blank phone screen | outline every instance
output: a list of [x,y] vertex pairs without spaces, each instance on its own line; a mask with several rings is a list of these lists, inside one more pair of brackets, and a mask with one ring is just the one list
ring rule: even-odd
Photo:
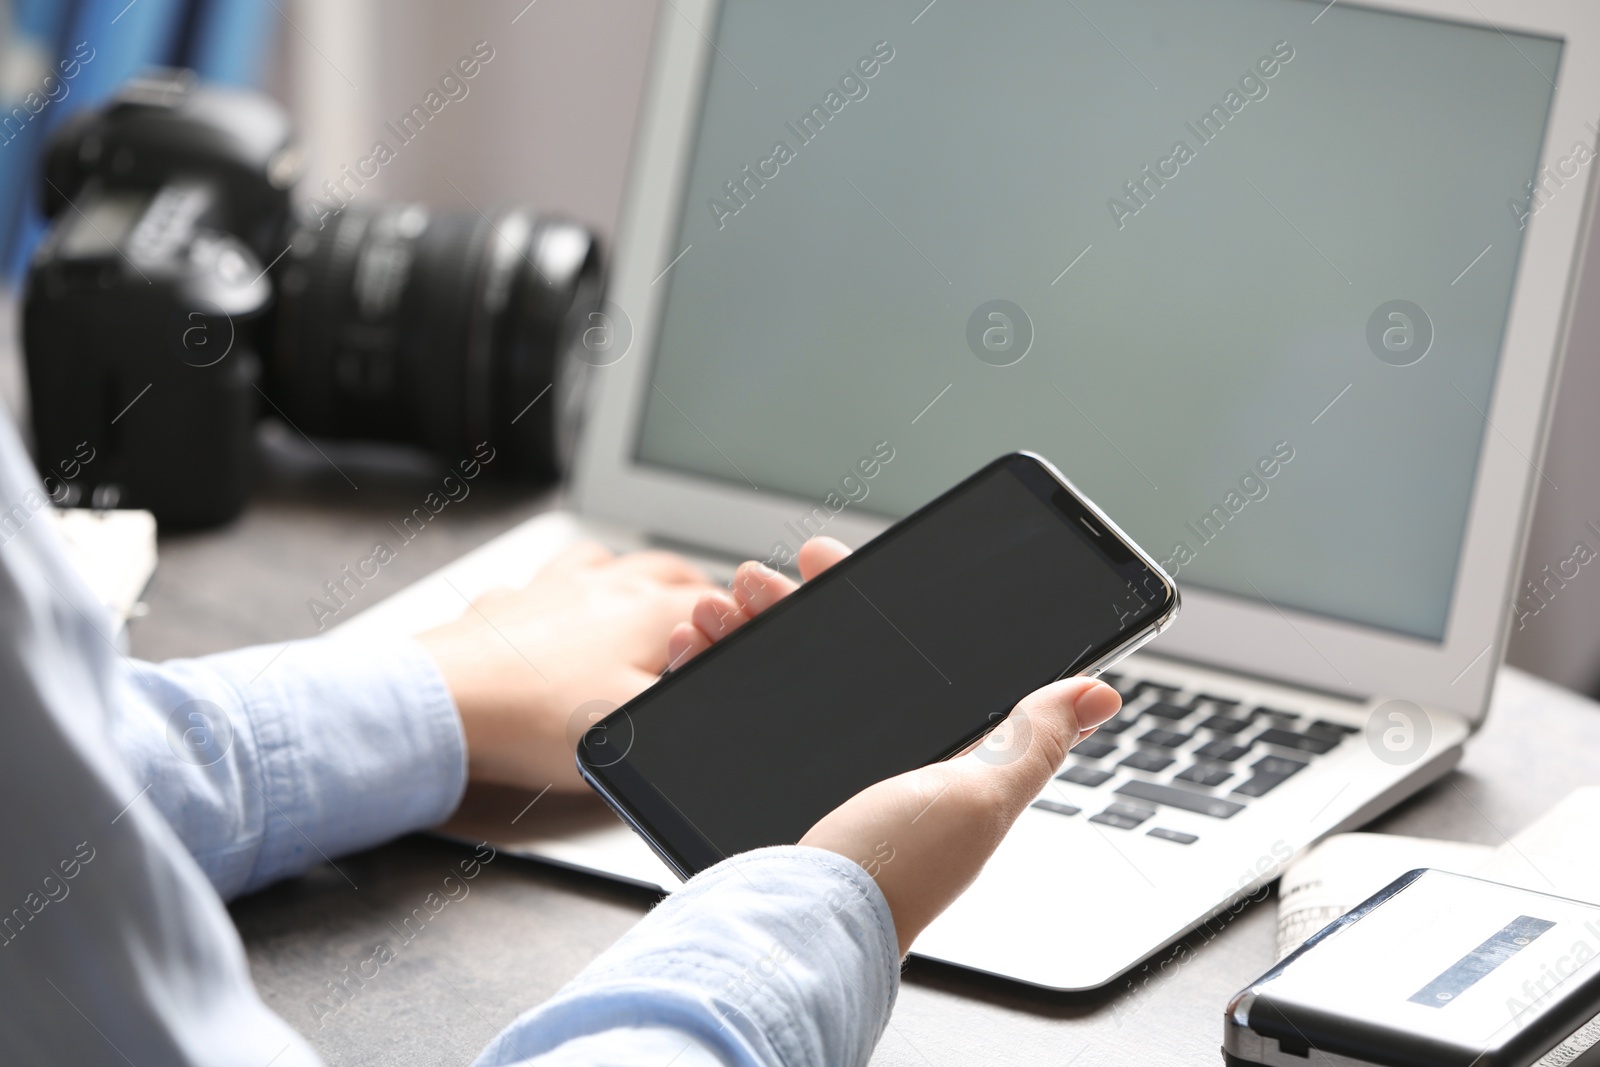
[[1090,665],[1165,608],[1166,586],[1129,553],[1108,556],[1101,545],[1116,545],[1115,535],[1095,525],[1042,466],[1021,456],[988,468],[663,681],[626,707],[628,721],[607,728],[614,749],[706,839],[725,855],[761,846],[796,842],[822,815],[870,784],[940,759],[993,724],[1031,690]]

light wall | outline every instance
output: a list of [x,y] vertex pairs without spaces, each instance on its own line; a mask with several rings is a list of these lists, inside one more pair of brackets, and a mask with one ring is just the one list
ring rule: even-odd
[[[308,153],[304,195],[318,195],[324,181],[339,181],[342,166],[355,167],[382,139],[396,154],[356,195],[362,200],[413,199],[442,210],[487,210],[490,205],[518,203],[571,215],[609,235],[615,226],[656,11],[653,0],[538,0],[524,8],[525,0],[380,3],[375,0],[291,0],[284,5],[273,91],[291,107]],[[448,101],[411,143],[404,143],[389,129],[477,47],[493,51],[459,99]]]
[[1600,554],[1600,380],[1600,229],[1591,234],[1584,280],[1576,295],[1573,332],[1557,397],[1548,454],[1540,465],[1543,474],[1524,565],[1524,581],[1539,583],[1543,605],[1523,585],[1509,651],[1510,662],[1571,688],[1592,693],[1600,686],[1600,557],[1584,566],[1575,550],[1579,541]]

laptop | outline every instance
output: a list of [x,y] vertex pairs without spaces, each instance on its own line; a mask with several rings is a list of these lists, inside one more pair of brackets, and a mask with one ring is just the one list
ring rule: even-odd
[[[1186,608],[1174,629],[1108,677],[1126,696],[1122,716],[1077,749],[967,894],[915,942],[917,955],[1054,990],[1102,987],[1266,883],[1321,836],[1359,826],[1450,770],[1484,717],[1508,632],[1525,608],[1515,584],[1545,433],[1588,225],[1600,83],[1600,7],[1542,0],[1209,0],[832,1],[795,5],[739,0],[675,0],[662,8],[608,300],[582,354],[593,399],[579,438],[570,510],[534,519],[346,624],[345,632],[411,632],[460,613],[459,593],[523,581],[572,538],[592,535],[620,548],[665,543],[719,562],[749,557],[787,565],[805,537],[822,532],[857,545],[1000,453],[1027,448],[1050,458],[1177,576]],[[475,789],[450,832],[555,863],[670,891],[676,881],[647,848],[598,804]]]

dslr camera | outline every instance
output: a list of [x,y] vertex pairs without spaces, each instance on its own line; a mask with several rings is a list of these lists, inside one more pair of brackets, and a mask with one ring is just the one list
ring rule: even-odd
[[606,361],[573,345],[578,336],[599,337],[602,261],[595,236],[580,225],[517,208],[436,214],[417,204],[351,204],[319,220],[290,208],[301,159],[286,113],[259,93],[201,86],[190,72],[173,70],[135,80],[105,107],[77,114],[46,145],[41,190],[49,229],[29,264],[23,308],[23,334],[38,469],[53,473],[59,459],[93,453],[56,502],[150,509],[168,527],[199,527],[228,521],[241,511],[251,487],[257,417],[274,414],[305,436],[411,443],[453,462],[488,442],[502,460],[496,467],[534,484],[558,478],[568,456],[588,367]]

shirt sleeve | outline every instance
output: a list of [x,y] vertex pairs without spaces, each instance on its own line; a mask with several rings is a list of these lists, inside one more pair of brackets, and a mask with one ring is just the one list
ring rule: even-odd
[[[267,1008],[251,984],[244,948],[216,891],[238,892],[440,817],[454,807],[465,776],[460,726],[438,673],[416,645],[378,647],[322,640],[254,650],[156,666],[127,659],[112,621],[79,579],[38,513],[48,504],[14,431],[0,415],[0,738],[0,986],[7,994],[0,1063],[124,1063],[234,1067],[316,1067],[317,1057],[306,1041]],[[552,1002],[513,1023],[479,1059],[486,1066],[538,1058],[539,1067],[864,1064],[886,1022],[899,982],[896,942],[886,903],[865,870],[829,852],[785,847],[734,857],[690,882],[586,970]]]
[[415,641],[370,641],[329,637],[157,664],[130,661],[111,710],[113,742],[136,780],[224,899],[244,893],[347,853],[441,822],[457,807],[466,783],[466,752],[459,715],[433,661]]
[[887,1022],[899,987],[899,950],[889,908],[875,882],[860,866],[824,850],[793,846],[759,850],[730,858],[687,883],[545,1005],[518,1019],[487,1048],[474,1067],[555,1067],[582,1062],[654,1067],[677,1054],[681,1064],[770,1065],[866,1065]]
[[46,500],[11,426],[0,416],[0,687],[5,703],[0,725],[0,911],[0,987],[6,991],[0,1063],[160,1064],[222,1067],[310,1067],[317,1059],[304,1040],[265,1007],[252,986],[242,946],[224,907],[196,863],[142,790],[149,781],[136,779],[109,740],[129,673],[112,622],[75,573],[40,513]]

